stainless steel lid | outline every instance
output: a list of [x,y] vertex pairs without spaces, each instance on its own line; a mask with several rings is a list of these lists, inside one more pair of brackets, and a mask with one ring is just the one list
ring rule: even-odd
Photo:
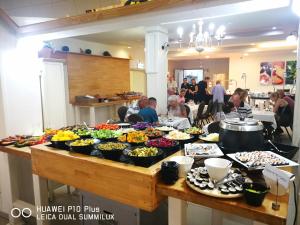
[[232,119],[226,119],[221,121],[220,123],[220,127],[225,130],[239,131],[246,132],[255,131],[259,131],[263,130],[263,124],[259,121],[254,119],[248,118],[247,118],[243,121],[242,121],[238,118],[234,118]]

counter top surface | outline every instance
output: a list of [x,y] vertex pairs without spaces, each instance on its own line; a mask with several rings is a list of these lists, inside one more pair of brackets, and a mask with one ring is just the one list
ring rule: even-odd
[[231,199],[226,199],[216,198],[204,195],[196,192],[189,188],[186,183],[185,179],[181,178],[173,185],[165,185],[159,181],[157,185],[157,192],[162,195],[172,197],[204,206],[222,211],[244,217],[250,219],[274,225],[281,225],[286,224],[287,213],[288,205],[288,195],[280,197],[279,196],[280,208],[277,212],[272,209],[272,204],[275,200],[275,196],[268,194],[265,199],[262,206],[258,207],[254,207],[247,205],[243,198]]
[[0,152],[3,152],[14,155],[24,158],[29,159],[31,159],[31,151],[30,147],[26,147],[18,148],[11,145],[9,146],[0,146]]
[[73,103],[74,106],[85,107],[102,107],[116,105],[125,103],[130,102],[134,100],[135,100],[140,98],[135,98],[137,99],[128,99],[116,100],[107,102],[91,103],[85,103],[87,104],[81,103]]

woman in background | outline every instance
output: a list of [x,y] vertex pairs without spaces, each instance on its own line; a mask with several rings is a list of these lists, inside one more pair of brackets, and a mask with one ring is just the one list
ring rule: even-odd
[[274,105],[273,107],[273,111],[276,115],[275,116],[277,124],[276,134],[277,133],[283,133],[283,131],[280,126],[285,126],[287,127],[292,125],[293,119],[293,114],[289,106],[287,101],[279,97],[279,96],[278,92],[273,92],[270,97],[271,101],[273,101]]
[[178,103],[180,104],[184,104],[186,101],[185,94],[186,96],[186,89],[181,89],[178,97]]
[[170,95],[168,99],[168,115],[175,117],[187,117],[187,113],[184,104],[179,104],[178,101],[178,97],[175,95]]

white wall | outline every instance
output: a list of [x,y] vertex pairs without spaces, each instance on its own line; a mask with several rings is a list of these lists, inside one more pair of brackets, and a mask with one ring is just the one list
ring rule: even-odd
[[[259,74],[260,68],[260,63],[263,62],[281,61],[292,60],[296,60],[296,54],[291,51],[290,49],[285,52],[281,52],[271,51],[264,53],[249,53],[249,56],[243,56],[242,59],[240,54],[232,55],[230,56],[229,65],[229,79],[235,79],[239,85],[236,86],[243,88],[245,87],[244,81],[241,78],[242,73],[246,73],[247,77],[247,88],[251,89],[251,91],[261,91],[266,92],[273,91],[273,85],[267,86],[260,85],[259,80],[260,72]],[[233,90],[235,86],[233,84],[230,89]],[[282,86],[278,86],[278,88],[282,88]]]
[[4,76],[4,58],[7,52],[13,49],[16,45],[16,39],[15,35],[6,28],[0,21],[0,125],[0,138],[4,136],[5,136],[5,127],[4,114],[3,97],[2,90],[3,82],[2,80]]

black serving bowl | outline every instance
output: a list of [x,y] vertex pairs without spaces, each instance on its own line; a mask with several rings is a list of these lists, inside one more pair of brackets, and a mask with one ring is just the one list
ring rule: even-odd
[[115,138],[101,138],[103,139],[99,138],[98,139],[102,142],[116,142],[118,138],[117,137]]
[[[126,146],[125,148],[120,150],[118,149],[107,150],[103,150],[99,149],[98,145],[97,148],[101,153],[105,159],[109,159],[111,160],[118,161],[123,153],[123,152],[127,147],[128,149],[128,145],[125,144]],[[104,142],[103,144],[105,144]],[[125,143],[121,143],[123,144]]]
[[[69,145],[68,147],[67,142],[71,142],[69,141],[51,141],[53,140],[50,141],[52,146],[55,148],[66,150],[69,150]],[[71,140],[74,141],[76,140]]]
[[125,155],[131,160],[132,160],[135,165],[138,166],[147,167],[151,166],[154,162],[156,162],[161,159],[162,159],[164,151],[158,148],[158,154],[154,156],[145,157],[131,156],[130,157],[129,152],[135,149],[141,147],[145,147],[143,146],[138,146],[140,147],[135,147],[130,150],[124,150],[123,153]]
[[161,167],[161,177],[164,183],[168,185],[172,185],[173,184],[177,181],[179,177],[178,178],[179,168],[179,164],[177,162],[173,161],[164,161],[166,162],[162,162]]
[[252,206],[261,206],[266,194],[267,194],[268,190],[268,189],[264,184],[258,183],[245,183],[243,184],[244,194],[245,198],[247,203],[248,204]]
[[79,135],[80,137],[80,139],[89,139],[93,137],[90,135]]
[[83,154],[88,155],[92,154],[91,153],[94,149],[94,144],[87,145],[81,146],[72,146],[72,142],[74,141],[70,141],[65,143],[67,144],[65,145],[69,146],[70,150],[70,151]]

